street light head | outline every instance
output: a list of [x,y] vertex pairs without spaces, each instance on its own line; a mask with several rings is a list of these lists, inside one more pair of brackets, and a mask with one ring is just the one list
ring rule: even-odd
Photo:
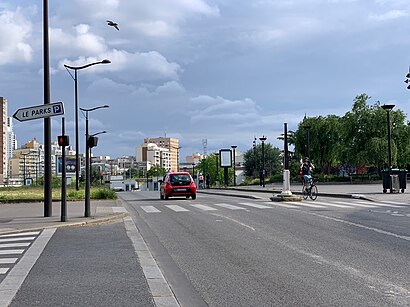
[[410,78],[410,71],[406,76],[406,78]]
[[407,79],[403,82],[408,83],[409,83],[409,79]]
[[267,140],[267,137],[263,136],[258,139],[263,142]]
[[410,89],[410,85],[409,86],[408,84],[407,89]]
[[396,105],[390,104],[385,104],[381,106],[385,111],[391,111],[394,107]]
[[112,62],[110,60],[106,59],[105,59],[101,61],[101,64],[109,64]]
[[232,145],[231,148],[236,149],[237,147],[237,145]]

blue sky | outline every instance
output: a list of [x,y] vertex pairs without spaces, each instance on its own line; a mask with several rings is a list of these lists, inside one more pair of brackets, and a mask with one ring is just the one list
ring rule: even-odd
[[[202,151],[202,140],[207,139],[208,153],[237,144],[239,152],[251,148],[254,136],[266,135],[274,146],[283,147],[277,138],[282,132],[284,122],[292,131],[303,117],[333,114],[342,115],[350,110],[355,96],[364,92],[372,97],[371,102],[393,103],[408,115],[410,93],[404,82],[410,63],[410,2],[406,0],[252,0],[149,0],[54,0],[49,2],[51,97],[51,101],[63,101],[65,106],[66,130],[74,145],[74,83],[63,64],[80,65],[108,58],[112,64],[94,66],[78,72],[79,104],[84,108],[107,104],[111,107],[90,113],[90,133],[106,130],[107,134],[100,136],[99,145],[93,150],[93,154],[113,156],[135,155],[135,149],[147,137],[167,136],[180,138],[181,157]],[[42,1],[4,0],[0,4],[0,95],[8,99],[10,116],[19,108],[43,103]],[[20,144],[32,139],[43,140],[43,120],[13,123]],[[52,138],[56,139],[61,130],[61,118],[52,117]],[[84,144],[84,116],[80,114],[80,144]],[[106,25],[107,18],[118,22],[120,31]]]

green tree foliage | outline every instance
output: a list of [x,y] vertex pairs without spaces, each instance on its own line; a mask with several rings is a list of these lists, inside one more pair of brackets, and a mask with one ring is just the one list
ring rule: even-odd
[[166,169],[158,165],[153,165],[148,172],[148,176],[151,177],[162,177],[167,173]]
[[[324,173],[329,173],[332,168],[345,164],[356,166],[366,165],[376,167],[380,169],[387,166],[388,155],[387,136],[387,119],[386,112],[378,101],[372,105],[368,103],[371,97],[366,94],[362,94],[355,97],[351,111],[347,112],[342,118],[335,115],[312,117],[303,119],[293,137],[296,156],[302,157],[306,155],[307,135],[309,131],[309,139],[310,157]],[[406,119],[406,117],[402,111],[393,109],[390,113],[391,127],[392,161],[393,167],[407,167],[410,160],[410,126]]]
[[[218,181],[220,185],[223,185],[224,181],[224,170],[218,164],[218,175],[216,172],[217,166],[216,168],[217,162],[220,163],[219,159],[219,155],[217,161],[217,156],[214,154],[212,154],[203,159],[197,164],[195,168],[195,172],[199,171],[203,173],[205,180],[206,174],[209,174],[210,176],[211,185],[215,185],[215,182]],[[228,179],[229,185],[233,184],[233,167],[229,168],[228,169]]]
[[[280,149],[276,147],[274,147],[269,143],[265,143],[264,147],[265,157],[265,166],[266,178],[276,175],[281,173],[282,166],[281,166],[283,158]],[[262,168],[262,144],[259,144],[244,153],[244,158],[245,176],[250,177],[259,178],[259,172]]]

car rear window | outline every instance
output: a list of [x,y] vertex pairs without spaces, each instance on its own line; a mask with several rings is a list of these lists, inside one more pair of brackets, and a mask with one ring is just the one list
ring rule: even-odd
[[189,175],[182,174],[179,174],[175,175],[171,175],[170,177],[170,181],[171,185],[175,186],[178,185],[188,185],[191,183],[191,179]]

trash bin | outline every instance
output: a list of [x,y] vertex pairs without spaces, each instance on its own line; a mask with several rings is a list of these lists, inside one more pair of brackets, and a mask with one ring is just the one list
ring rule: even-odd
[[393,178],[389,178],[389,174],[388,169],[383,169],[385,170],[382,170],[383,193],[386,193],[390,188],[390,182],[395,183],[397,179],[395,180],[393,176],[398,176],[398,188],[396,183],[393,187],[393,185],[392,184],[393,191],[401,192],[403,193],[406,188],[407,176],[407,170],[405,169],[393,169],[391,170],[391,174]]

